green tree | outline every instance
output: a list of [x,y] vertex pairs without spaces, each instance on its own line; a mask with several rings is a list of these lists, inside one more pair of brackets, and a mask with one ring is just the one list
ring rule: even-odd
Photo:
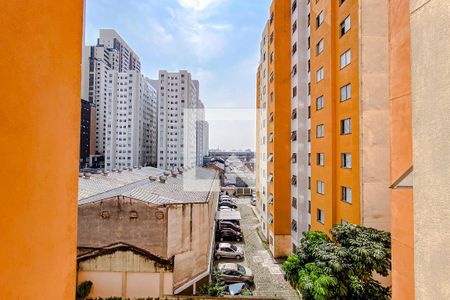
[[302,293],[303,299],[325,300],[330,299],[348,299],[352,300],[363,299],[390,299],[390,288],[384,287],[372,277],[375,272],[383,276],[387,276],[391,267],[391,253],[390,234],[383,231],[350,224],[336,226],[330,230],[333,239],[329,238],[325,233],[316,231],[305,232],[300,244],[293,255],[292,253],[282,266],[287,280]]
[[91,291],[93,283],[90,281],[82,281],[78,286],[76,290],[76,299],[79,300],[85,300],[88,296]]
[[211,281],[207,284],[201,289],[200,294],[202,294],[212,296],[221,296],[225,295],[226,289],[227,287],[224,281],[221,280],[219,272],[216,270],[214,270],[212,276]]

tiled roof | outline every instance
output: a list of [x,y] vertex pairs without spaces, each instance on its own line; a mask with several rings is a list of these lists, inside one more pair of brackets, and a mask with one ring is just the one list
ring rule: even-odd
[[[219,191],[219,183],[217,179],[217,171],[200,167],[193,169],[185,170],[182,175],[178,174],[177,177],[167,176],[166,183],[161,183],[158,176],[163,175],[164,170],[149,167],[145,167],[140,169],[125,170],[120,173],[116,172],[111,172],[106,176],[102,174],[93,174],[89,178],[79,177],[79,205],[90,203],[117,196],[123,196],[150,203],[157,204],[198,203],[209,201],[209,196],[211,191]],[[150,181],[148,176],[157,176],[157,181]]]

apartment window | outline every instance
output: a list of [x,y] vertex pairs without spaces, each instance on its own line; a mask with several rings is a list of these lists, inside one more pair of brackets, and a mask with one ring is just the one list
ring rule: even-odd
[[316,55],[318,55],[323,52],[324,46],[324,41],[322,38],[316,45]]
[[269,141],[272,142],[273,142],[274,138],[273,133],[270,133],[269,137]]
[[341,168],[351,168],[352,166],[352,157],[351,153],[341,153]]
[[309,128],[307,131],[307,141],[310,142],[311,140],[311,131]]
[[339,0],[339,6],[341,6],[345,1],[346,0]]
[[310,15],[308,12],[307,21],[307,27],[311,26],[310,25]]
[[272,102],[274,97],[273,96],[273,92],[271,92],[270,95],[270,101]]
[[270,16],[270,24],[274,23],[273,22],[274,17],[274,13],[272,12]]
[[341,126],[341,135],[351,134],[351,118],[349,118],[347,119],[341,120],[340,124]]
[[349,84],[342,86],[340,89],[340,98],[341,102],[344,101],[345,101],[351,98],[351,84]]
[[295,64],[292,69],[291,74],[293,76],[295,76],[297,73],[297,64]]
[[297,139],[297,131],[292,131],[291,134],[291,141],[296,141]]
[[310,95],[311,91],[311,84],[312,83],[308,82],[308,97]]
[[342,186],[341,189],[341,200],[347,203],[351,204],[352,202],[352,190],[351,188]]
[[316,164],[319,166],[324,166],[324,153],[317,153],[316,156]]
[[312,118],[311,117],[311,106],[308,106],[308,119]]
[[350,16],[347,16],[340,24],[340,36],[342,36],[350,30]]
[[320,138],[324,137],[324,124],[320,124],[316,126],[316,138]]
[[324,99],[323,95],[316,98],[316,110],[319,110],[323,109],[324,105]]
[[348,50],[343,53],[340,57],[340,69],[342,69],[348,65],[350,64],[351,60],[351,52],[349,48]]
[[292,89],[292,97],[296,97],[297,95],[297,86],[294,86]]
[[324,79],[324,68],[322,67],[316,71],[316,82],[319,82]]
[[324,224],[325,220],[325,217],[324,213],[321,209],[317,209],[317,221],[321,223],[322,224]]
[[297,232],[297,222],[296,220],[292,220],[291,225],[292,231]]
[[309,51],[310,47],[310,38],[308,35],[307,42],[307,48]]
[[293,25],[292,26],[292,33],[296,33],[295,32],[297,29],[297,21],[294,21]]
[[319,194],[323,195],[324,193],[324,183],[323,181],[317,180],[316,185],[318,195]]
[[270,82],[272,82],[274,78],[274,75],[272,71],[269,77]]
[[309,175],[308,180],[308,190],[311,190],[311,178]]
[[271,45],[273,43],[274,37],[274,33],[273,31],[270,35],[269,42]]
[[270,55],[270,63],[272,63],[274,59],[274,52],[271,52]]
[[292,13],[294,13],[296,9],[297,5],[297,1],[295,0],[294,0],[292,4]]
[[297,49],[297,42],[295,42],[292,47],[292,55],[294,55],[296,53]]
[[311,201],[308,201],[308,212],[310,215],[311,211]]
[[297,176],[295,175],[293,175],[291,179],[291,184],[295,186],[297,185]]
[[316,28],[321,27],[319,26],[323,23],[324,19],[324,13],[322,10],[316,18]]
[[297,108],[295,108],[292,110],[291,119],[293,120],[297,118]]
[[311,153],[308,153],[307,161],[307,165],[310,166],[311,164]]
[[297,154],[296,153],[292,153],[291,160],[292,163],[296,163],[297,161]]

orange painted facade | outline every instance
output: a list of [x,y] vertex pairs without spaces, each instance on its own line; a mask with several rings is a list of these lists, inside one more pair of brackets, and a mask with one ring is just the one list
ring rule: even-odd
[[3,87],[0,111],[2,118],[0,129],[0,154],[3,159],[0,175],[3,194],[0,212],[0,299],[73,299],[75,294],[76,272],[77,194],[80,122],[80,89],[83,18],[83,1],[41,1],[32,0],[28,1],[3,1],[0,13],[0,23],[2,30],[2,45],[0,52],[2,57],[1,78]]
[[[310,26],[311,37],[310,41],[311,97],[311,229],[327,232],[336,224],[346,221],[350,223],[359,224],[361,219],[360,188],[360,170],[359,155],[360,151],[359,130],[359,36],[357,21],[359,17],[358,0],[347,0],[339,7],[339,1],[311,1]],[[341,201],[341,187],[348,187],[352,189],[352,204]],[[344,68],[340,69],[340,55],[349,49],[351,50],[351,63]],[[351,84],[351,98],[345,101],[340,101],[340,88],[347,84]],[[352,25],[349,31],[340,37],[340,24],[348,15],[351,19]],[[341,120],[351,118],[351,133],[344,135],[340,133]],[[351,168],[341,168],[341,153],[350,153],[352,157],[351,162]],[[316,98],[324,96],[324,109],[316,110]],[[317,153],[324,153],[324,166],[317,165],[316,159]],[[318,82],[316,77],[318,69],[324,67],[324,79]],[[316,46],[323,38],[324,44],[324,51],[317,55]],[[317,125],[324,125],[324,137],[317,137]],[[316,19],[322,11],[324,15],[324,21],[320,26],[316,26]],[[318,193],[318,181],[324,182],[324,194]],[[324,222],[318,221],[318,212],[319,208],[324,214]]]
[[[391,136],[390,140],[391,150],[391,184],[397,181],[413,166],[412,151],[412,116],[411,93],[410,17],[409,2],[400,0],[390,0],[389,5],[389,71],[390,75],[389,92],[391,115]],[[414,299],[414,228],[413,205],[413,194],[412,189],[395,189],[391,189],[391,206],[392,262],[392,299]]]
[[[268,182],[268,195],[273,197],[272,203],[268,205],[269,219],[272,215],[273,222],[269,226],[269,240],[270,248],[274,257],[287,256],[292,250],[290,232],[290,153],[290,74],[290,36],[290,2],[283,0],[273,0],[270,9],[270,15],[268,37],[269,42],[268,51],[268,114],[269,118],[267,126],[268,134],[268,156],[273,153],[273,160],[267,162],[268,175],[273,174],[273,180]],[[269,141],[272,134],[274,141]]]
[[255,104],[256,110],[256,127],[255,131],[256,135],[255,140],[256,141],[255,146],[255,180],[256,192],[257,206],[259,210],[261,208],[260,197],[260,189],[259,191],[260,183],[260,175],[261,177],[260,170],[260,146],[261,142],[259,138],[260,134],[260,115],[259,110],[261,107],[260,100],[261,96],[260,85],[260,64],[257,69],[256,78],[256,100]]

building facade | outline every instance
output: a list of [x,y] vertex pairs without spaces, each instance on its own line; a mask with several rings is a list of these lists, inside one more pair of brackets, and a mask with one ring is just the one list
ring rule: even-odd
[[267,194],[267,136],[267,116],[268,82],[268,31],[269,25],[267,21],[262,36],[260,46],[260,62],[257,73],[257,80],[256,93],[257,97],[256,102],[256,154],[255,152],[256,160],[256,183],[257,205],[259,224],[259,228],[263,236],[267,241],[268,237],[268,226],[267,219],[268,215]]
[[291,165],[291,234],[293,247],[297,246],[302,237],[303,232],[309,230],[311,223],[310,206],[311,196],[311,192],[308,188],[308,179],[311,175],[311,155],[310,134],[311,124],[309,116],[310,114],[310,95],[308,87],[310,86],[310,71],[309,66],[310,50],[307,42],[310,38],[310,28],[308,25],[309,5],[309,1],[305,0],[291,0],[291,66],[291,125],[291,155],[290,159]]
[[192,79],[189,72],[183,70],[175,73],[164,71],[159,71],[158,90],[158,97],[159,101],[158,112],[158,168],[165,169],[170,169],[178,167],[194,167],[197,163],[197,108],[199,104],[199,82]]
[[[374,7],[370,2],[353,0],[335,1],[319,1],[310,1],[308,23],[299,27],[310,25],[310,37],[307,45],[310,50],[311,88],[311,155],[311,177],[309,186],[311,191],[311,229],[328,232],[333,225],[341,223],[352,223],[390,231],[389,188],[389,146],[386,142],[389,138],[388,70],[387,61],[387,3],[381,2]],[[302,7],[296,9],[305,9],[305,2]]]
[[268,24],[268,50],[267,54],[268,64],[267,69],[268,83],[267,90],[268,94],[267,113],[267,134],[268,138],[267,145],[267,188],[269,248],[274,257],[281,257],[286,256],[292,251],[291,236],[291,220],[287,216],[291,216],[291,202],[290,145],[289,141],[290,135],[290,117],[291,112],[290,97],[290,71],[291,61],[290,46],[291,34],[290,15],[291,9],[290,2],[281,0],[274,0],[270,7],[270,16]]
[[157,96],[156,91],[149,81],[140,72],[140,62],[138,57],[120,36],[114,30],[102,29],[96,46],[86,46],[83,54],[82,75],[83,73],[82,94],[93,103],[95,115],[95,122],[90,123],[95,129],[95,133],[90,135],[95,141],[95,151],[91,151],[91,166],[94,158],[98,156],[103,157],[105,170],[110,170],[117,168],[128,168],[140,165],[156,165],[156,114]]
[[204,105],[200,99],[197,104],[196,135],[196,165],[199,166],[203,165],[203,158],[209,155],[209,125],[205,118],[205,109]]
[[92,103],[88,101],[81,99],[81,112],[80,135],[80,153],[79,168],[81,169],[89,166],[90,156],[90,148],[91,122],[93,110],[92,109]]

